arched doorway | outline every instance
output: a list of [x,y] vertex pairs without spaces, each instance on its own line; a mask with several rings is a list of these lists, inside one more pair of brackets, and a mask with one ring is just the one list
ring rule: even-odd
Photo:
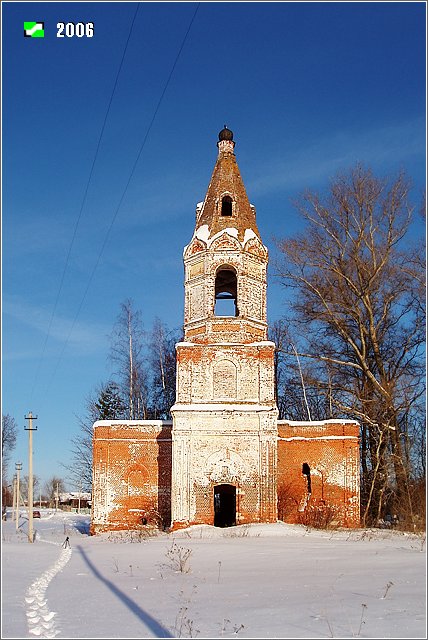
[[221,527],[236,526],[236,487],[229,484],[223,484],[214,486],[214,526]]

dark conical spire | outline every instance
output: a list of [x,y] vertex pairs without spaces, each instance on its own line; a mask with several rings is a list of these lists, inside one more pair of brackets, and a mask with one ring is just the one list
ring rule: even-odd
[[[234,152],[233,132],[225,126],[218,135],[219,139],[217,143],[219,153],[203,205],[198,216],[196,228],[207,225],[211,236],[226,228],[236,228],[238,232],[238,238],[243,241],[246,229],[250,229],[260,238],[256,222],[254,207],[250,204],[238,166]],[[225,209],[222,205],[224,198],[229,200],[230,213],[225,214]]]

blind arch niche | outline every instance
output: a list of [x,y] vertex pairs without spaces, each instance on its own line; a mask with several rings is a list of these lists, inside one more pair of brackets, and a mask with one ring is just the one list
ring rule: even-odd
[[237,367],[231,360],[223,359],[214,363],[213,368],[213,400],[235,400],[237,397]]

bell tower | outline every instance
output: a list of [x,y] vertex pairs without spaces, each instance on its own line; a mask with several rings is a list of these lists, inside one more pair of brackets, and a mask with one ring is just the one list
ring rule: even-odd
[[225,526],[250,522],[271,522],[277,520],[277,410],[274,397],[274,343],[267,340],[266,294],[267,249],[262,243],[257,226],[255,209],[248,199],[234,153],[233,132],[225,126],[219,134],[217,159],[204,201],[197,205],[195,231],[183,254],[185,274],[184,341],[177,344],[177,399],[171,411],[173,417],[172,496],[172,524],[175,528],[201,523]]

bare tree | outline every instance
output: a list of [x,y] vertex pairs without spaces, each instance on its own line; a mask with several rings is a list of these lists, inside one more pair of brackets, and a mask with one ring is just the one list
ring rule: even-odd
[[1,440],[2,452],[2,505],[5,510],[6,504],[11,504],[12,494],[12,485],[8,484],[8,470],[12,453],[16,445],[17,431],[17,425],[15,419],[8,414],[2,414],[2,436]]
[[[21,476],[20,483],[20,489],[22,496],[26,499],[28,492],[29,477],[26,473],[24,476]],[[40,480],[37,475],[33,474],[33,488],[34,500],[36,500],[36,494],[40,489]]]
[[53,476],[45,482],[44,489],[45,494],[51,505],[54,506],[56,498],[59,497],[60,494],[65,492],[65,484],[63,479],[57,476]]
[[10,414],[2,414],[2,437],[1,441],[2,453],[2,481],[4,485],[6,478],[9,464],[12,453],[16,445],[17,431],[18,428],[15,420]]
[[80,416],[76,416],[79,426],[79,430],[76,436],[71,439],[71,463],[62,465],[67,472],[69,483],[75,486],[81,486],[83,490],[92,491],[93,433],[93,426],[96,421],[100,419],[100,409],[97,405],[108,384],[100,384],[86,397],[84,414]]
[[370,170],[357,165],[349,174],[333,179],[328,194],[322,196],[308,191],[296,204],[306,222],[305,232],[295,238],[280,240],[278,245],[283,257],[277,268],[284,284],[296,293],[292,306],[295,321],[300,333],[300,355],[312,362],[312,380],[329,400],[336,414],[360,419],[361,429],[364,510],[363,523],[373,522],[382,515],[393,494],[394,509],[413,520],[413,508],[410,488],[411,464],[405,444],[409,426],[406,416],[410,416],[424,392],[424,367],[425,307],[422,292],[424,273],[419,254],[412,245],[410,229],[413,211],[409,203],[409,183],[402,173],[392,180],[376,178]]
[[275,398],[279,412],[279,419],[283,419],[287,418],[284,401],[283,384],[286,377],[286,370],[284,361],[285,357],[285,348],[289,341],[285,322],[282,320],[276,320],[269,328],[269,339],[275,343],[274,362],[274,386]]
[[145,341],[145,334],[142,327],[141,313],[133,308],[133,303],[128,299],[122,305],[112,333],[110,359],[116,366],[115,379],[97,386],[86,398],[84,413],[76,416],[79,424],[79,431],[71,440],[71,463],[61,465],[67,470],[67,478],[74,486],[81,486],[90,492],[92,486],[93,442],[93,424],[99,420],[135,420],[157,418],[168,418],[170,409],[175,399],[175,343],[179,337],[157,318],[154,324],[149,346]]
[[111,336],[111,344],[110,359],[117,368],[115,373],[123,395],[123,400],[128,409],[128,416],[130,420],[147,418],[148,410],[147,378],[143,363],[144,333],[141,320],[141,312],[134,309],[133,302],[128,299],[123,303]]
[[160,319],[156,317],[151,334],[150,349],[150,358],[152,370],[152,385],[153,411],[154,417],[159,418],[168,419],[171,417],[170,408],[174,404],[176,391],[176,358],[175,345],[179,338],[174,331],[170,331]]
[[269,330],[269,338],[275,343],[274,366],[275,396],[279,413],[279,419],[298,420],[322,420],[332,417],[329,407],[329,397],[321,392],[308,363],[302,362],[296,349],[297,338],[291,335],[288,323],[281,319],[273,322]]

